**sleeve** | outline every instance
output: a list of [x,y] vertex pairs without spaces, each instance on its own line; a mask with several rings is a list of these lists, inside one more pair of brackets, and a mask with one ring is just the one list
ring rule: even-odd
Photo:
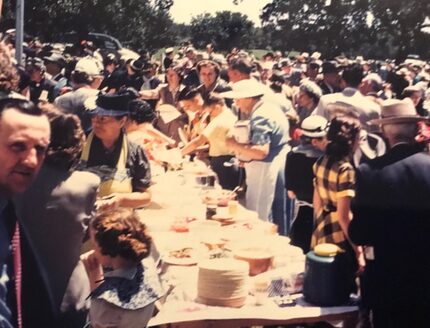
[[270,144],[271,140],[272,128],[270,123],[268,119],[261,116],[257,116],[251,120],[251,143],[254,145],[261,145]]
[[355,195],[355,171],[353,167],[348,163],[346,163],[340,167],[338,176],[337,187],[337,197],[354,197]]
[[145,152],[141,146],[133,143],[129,141],[130,161],[130,171],[132,178],[132,185],[133,191],[142,191],[150,186],[151,182],[151,174],[149,161]]
[[202,134],[206,139],[210,139],[211,136],[214,132],[217,126],[216,121],[212,121],[203,129]]

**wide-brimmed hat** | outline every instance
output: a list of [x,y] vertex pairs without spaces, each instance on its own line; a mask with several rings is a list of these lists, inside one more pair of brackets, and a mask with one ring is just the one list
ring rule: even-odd
[[369,121],[369,125],[370,124],[376,125],[385,124],[412,123],[421,121],[426,119],[418,115],[414,106],[412,102],[409,98],[406,98],[402,100],[392,99],[386,100],[382,103],[381,118]]
[[96,97],[93,97],[86,100],[84,104],[88,111],[90,115],[111,116],[117,117],[118,116],[124,116],[129,114],[128,107],[130,101],[130,97],[126,94],[101,94]]
[[60,67],[64,67],[66,64],[66,59],[60,53],[53,52],[50,56],[46,56],[43,58],[45,62],[52,63],[54,63],[60,66]]
[[220,93],[220,96],[227,98],[231,98],[235,99],[242,98],[250,98],[264,95],[267,87],[256,80],[252,78],[243,80],[237,82],[232,85],[232,91],[228,91],[226,92]]
[[304,119],[302,123],[301,124],[300,128],[302,131],[302,135],[312,138],[317,138],[326,136],[328,123],[327,119],[321,116],[317,115],[311,115]]
[[130,65],[129,63],[131,69],[136,72],[141,72],[143,71],[145,67],[145,63],[143,61],[139,60],[134,60],[134,59],[130,61]]

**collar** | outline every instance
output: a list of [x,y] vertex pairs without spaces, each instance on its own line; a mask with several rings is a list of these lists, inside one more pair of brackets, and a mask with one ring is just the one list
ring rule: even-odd
[[132,280],[135,278],[137,271],[137,267],[133,267],[129,268],[122,268],[106,272],[105,271],[104,277],[107,278],[122,278],[130,280]]

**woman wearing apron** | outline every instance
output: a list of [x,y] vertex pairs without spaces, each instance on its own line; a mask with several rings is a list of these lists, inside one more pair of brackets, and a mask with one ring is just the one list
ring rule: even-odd
[[152,198],[149,189],[151,177],[149,164],[146,154],[140,146],[130,142],[124,132],[124,128],[128,115],[128,104],[131,100],[128,94],[107,94],[98,96],[94,106],[87,103],[91,115],[92,131],[88,137],[81,156],[81,162],[79,168],[96,173],[102,180],[99,188],[97,206],[98,210],[109,210],[121,207],[139,208],[148,204]]

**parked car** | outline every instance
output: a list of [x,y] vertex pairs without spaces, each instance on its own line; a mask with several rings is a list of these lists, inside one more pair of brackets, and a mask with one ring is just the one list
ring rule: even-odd
[[[135,59],[139,58],[139,54],[129,49],[123,47],[119,40],[109,35],[100,33],[89,32],[84,40],[92,42],[95,47],[100,49],[103,51],[113,52],[117,52],[120,58],[125,60],[130,59]],[[65,33],[59,42],[62,42],[68,44],[78,44],[79,41],[77,32],[68,32],[70,33]]]

